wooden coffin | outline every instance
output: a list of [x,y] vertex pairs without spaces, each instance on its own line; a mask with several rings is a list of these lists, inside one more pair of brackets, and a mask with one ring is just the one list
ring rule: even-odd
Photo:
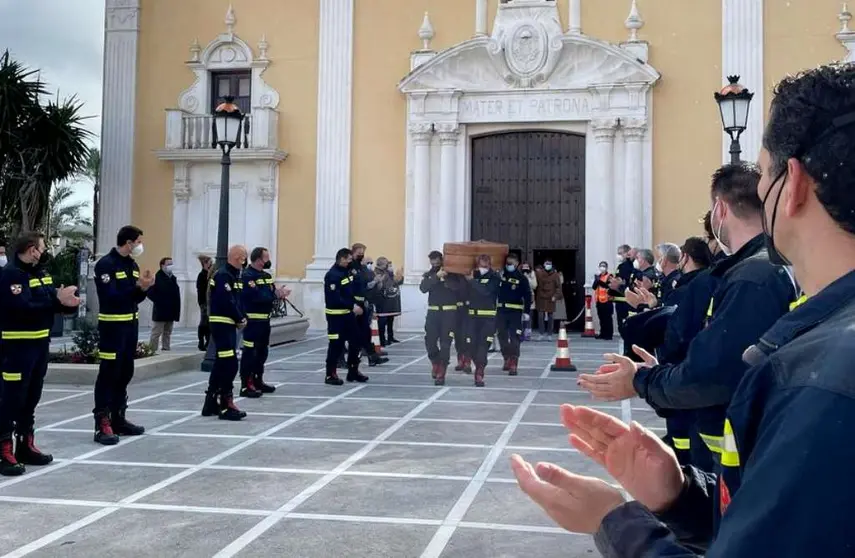
[[485,254],[491,257],[491,267],[496,270],[501,270],[504,266],[505,260],[509,252],[509,245],[496,243],[483,240],[469,242],[447,243],[443,246],[444,262],[444,269],[449,273],[455,273],[468,276],[476,266],[476,260],[479,255]]

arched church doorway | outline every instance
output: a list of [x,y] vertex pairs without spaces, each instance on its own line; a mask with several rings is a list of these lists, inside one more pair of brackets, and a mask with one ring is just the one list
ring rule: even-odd
[[[524,260],[537,267],[548,258],[563,275],[566,319],[573,320],[584,305],[585,261],[585,136],[553,131],[513,131],[472,138],[471,185],[471,238],[507,243]],[[584,320],[577,320],[574,329],[581,329]]]

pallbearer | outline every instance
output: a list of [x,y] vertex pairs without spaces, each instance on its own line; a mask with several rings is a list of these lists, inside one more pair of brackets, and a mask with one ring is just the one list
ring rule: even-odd
[[356,318],[364,313],[364,308],[355,301],[354,289],[357,281],[349,268],[354,257],[350,249],[342,248],[336,255],[336,262],[324,277],[325,293],[325,312],[328,329],[329,342],[326,360],[326,384],[340,386],[344,383],[337,375],[337,364],[345,349],[345,341],[347,345],[347,381],[365,383],[370,379],[358,370],[360,360],[361,334]]
[[432,251],[429,255],[431,269],[424,274],[420,286],[421,292],[428,294],[428,307],[425,325],[425,343],[429,359],[432,365],[432,376],[435,380],[435,385],[444,385],[446,373],[450,358],[450,348],[453,337],[458,305],[458,294],[451,288],[452,276],[443,269],[443,254],[437,251]]
[[517,255],[511,254],[507,258],[498,298],[498,329],[501,350],[504,358],[504,365],[503,370],[508,371],[511,376],[517,375],[517,370],[520,353],[520,342],[523,325],[522,317],[530,312],[532,296],[528,280],[518,269],[519,262]]
[[496,330],[496,304],[502,278],[490,268],[491,260],[489,255],[480,255],[477,259],[478,268],[474,270],[470,282],[470,308],[469,339],[475,366],[475,386],[483,388],[489,348]]

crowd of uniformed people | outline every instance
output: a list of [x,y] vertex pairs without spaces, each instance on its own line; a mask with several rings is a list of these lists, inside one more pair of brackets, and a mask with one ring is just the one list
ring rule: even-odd
[[646,251],[620,247],[618,273],[611,278],[605,265],[597,279],[603,303],[613,302],[626,352],[606,355],[606,363],[593,373],[579,375],[578,384],[600,401],[643,400],[668,422],[664,440],[633,421],[632,425],[592,408],[563,404],[559,419],[569,431],[572,446],[608,470],[620,487],[546,463],[533,464],[514,454],[511,464],[521,489],[566,530],[592,534],[604,558],[705,556],[709,558],[855,557],[855,536],[847,511],[854,497],[848,482],[855,457],[855,382],[851,363],[855,345],[855,64],[826,65],[785,78],[775,87],[758,162],[725,165],[714,173],[709,187],[711,210],[705,222],[710,239],[691,238],[680,248],[665,244],[656,248],[662,274],[644,274],[653,262]]

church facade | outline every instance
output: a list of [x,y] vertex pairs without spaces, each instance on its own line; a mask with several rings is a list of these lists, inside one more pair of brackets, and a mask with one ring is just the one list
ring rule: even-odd
[[197,318],[194,287],[198,255],[215,253],[221,179],[220,151],[211,147],[212,111],[224,95],[232,95],[245,114],[243,134],[232,155],[229,191],[229,242],[270,248],[278,279],[294,288],[292,298],[317,327],[323,327],[322,278],[338,249],[362,241],[373,259],[384,255],[405,272],[402,328],[421,328],[426,304],[417,286],[429,252],[450,241],[486,239],[506,243],[533,265],[551,258],[564,275],[567,291],[578,303],[600,260],[612,261],[617,244],[648,246],[701,233],[696,220],[709,208],[708,179],[714,168],[730,157],[713,94],[734,74],[754,93],[748,127],[741,139],[744,160],[756,160],[772,86],[782,75],[832,60],[855,57],[855,33],[849,29],[850,14],[836,0],[718,0],[703,2],[674,0],[267,0],[107,0],[99,247],[111,246],[118,227],[131,222],[144,229],[147,249],[140,265],[154,269],[161,257],[172,256],[185,299],[183,318],[188,325]]

